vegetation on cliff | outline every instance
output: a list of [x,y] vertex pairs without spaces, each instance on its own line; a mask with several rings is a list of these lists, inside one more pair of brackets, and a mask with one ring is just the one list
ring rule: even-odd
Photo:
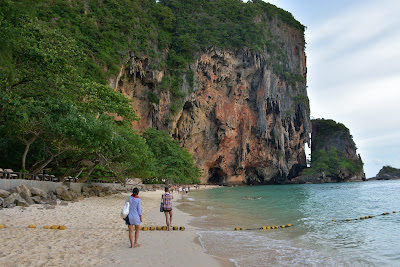
[[[76,176],[83,181],[99,171],[105,172],[114,177],[121,178],[126,176],[147,177],[165,177],[183,182],[196,182],[198,175],[191,156],[176,145],[175,141],[167,135],[160,144],[156,138],[150,147],[145,139],[130,128],[131,122],[138,119],[133,111],[130,100],[106,85],[102,75],[97,75],[99,68],[82,47],[82,43],[34,17],[35,9],[26,2],[16,1],[3,1],[0,5],[0,50],[2,55],[0,69],[0,160],[3,168],[26,171],[36,174],[51,167],[51,174]],[[165,158],[161,155],[154,156],[152,148],[168,144],[174,148],[168,156],[187,163],[184,167],[177,165],[176,170],[185,173],[186,177],[170,175],[168,171],[159,167]]]
[[350,153],[356,155],[356,148],[349,130],[345,125],[336,122],[332,120],[317,119],[312,121],[313,127],[311,161],[311,168],[306,169],[301,173],[304,175],[317,175],[324,173],[325,175],[335,179],[344,179],[353,175],[359,174],[357,175],[363,174],[363,163],[361,158],[355,156],[356,160],[348,155]]
[[395,168],[387,165],[387,166],[382,167],[382,168],[378,173],[376,176],[377,179],[385,179],[396,178],[400,178],[400,169]]
[[[285,57],[279,44],[266,28],[266,21],[276,18],[293,28],[304,31],[304,27],[288,12],[259,0],[250,1],[246,3],[236,0],[182,0],[178,1],[164,0],[74,0],[68,1],[46,0],[6,0],[0,2],[0,125],[0,160],[4,166],[37,173],[48,167],[58,174],[78,175],[83,181],[98,170],[105,170],[117,177],[136,176],[147,178],[157,176],[184,182],[196,181],[199,170],[194,167],[191,155],[177,148],[175,142],[165,136],[161,138],[150,130],[143,136],[130,129],[131,122],[139,119],[132,110],[131,102],[108,86],[107,79],[115,75],[130,53],[160,59],[153,68],[164,69],[167,74],[158,89],[169,90],[174,98],[171,108],[172,113],[179,112],[184,94],[179,90],[183,81],[181,74],[186,74],[189,85],[193,86],[193,72],[188,68],[197,53],[211,46],[235,48],[248,47],[257,51],[267,48],[271,54],[271,63],[275,72],[292,83],[305,79],[297,74],[289,73],[285,68]],[[156,146],[162,147],[167,142],[173,148],[169,154],[157,154]],[[150,92],[148,96],[152,103],[158,103],[158,94]],[[82,166],[83,161],[91,162],[90,166]],[[175,174],[170,167],[175,164]],[[158,143],[152,139],[164,140]]]

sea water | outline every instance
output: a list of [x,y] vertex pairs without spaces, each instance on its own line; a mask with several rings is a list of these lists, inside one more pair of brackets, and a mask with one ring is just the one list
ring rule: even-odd
[[[195,217],[189,223],[197,228],[200,241],[203,246],[205,253],[232,260],[237,266],[400,266],[400,180],[393,181],[369,181],[365,182],[297,185],[224,187],[207,190],[193,191],[182,198],[180,208]],[[278,226],[292,224],[292,227],[267,230],[258,230],[263,226]],[[235,227],[244,227],[245,231],[235,231]],[[375,217],[366,219],[359,218],[371,215]],[[389,215],[380,215],[387,212]]]

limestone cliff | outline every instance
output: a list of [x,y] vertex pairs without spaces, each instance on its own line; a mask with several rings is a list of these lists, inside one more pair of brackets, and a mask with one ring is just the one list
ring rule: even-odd
[[[276,17],[268,21],[268,31],[271,35],[271,40],[278,48],[283,58],[278,57],[272,46],[267,45],[263,51],[255,51],[244,47],[239,49],[223,49],[212,47],[195,56],[195,61],[189,66],[190,70],[182,76],[183,82],[180,87],[180,91],[184,96],[178,110],[171,111],[173,103],[173,94],[169,91],[158,90],[159,84],[171,69],[154,69],[154,59],[141,55],[131,54],[122,66],[120,74],[110,81],[110,85],[134,100],[134,108],[141,121],[136,127],[140,129],[151,127],[168,130],[171,135],[193,154],[196,164],[202,171],[201,181],[213,183],[239,183],[256,184],[285,183],[297,175],[306,166],[304,146],[311,131],[309,107],[306,86],[306,66],[305,43],[303,32],[286,25]],[[161,55],[168,57],[167,51]]]
[[343,125],[332,120],[317,119],[312,121],[311,168],[303,171],[303,175],[292,180],[293,183],[303,183],[307,182],[311,183],[330,182],[352,181],[357,180],[365,180],[365,175],[363,171],[363,165],[361,157],[356,151],[357,149],[352,137],[348,128]]

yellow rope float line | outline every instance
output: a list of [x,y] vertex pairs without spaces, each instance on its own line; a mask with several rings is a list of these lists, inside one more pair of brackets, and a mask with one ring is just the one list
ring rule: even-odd
[[285,224],[287,225],[273,226],[263,226],[259,228],[253,229],[246,229],[241,227],[237,227],[233,229],[236,231],[251,230],[267,230],[274,229],[287,228],[292,226],[292,224]]
[[[337,220],[333,219],[332,222],[343,221],[350,221],[363,220],[376,217],[379,216],[383,216],[391,214],[388,212],[384,212],[378,215],[373,216],[373,215],[364,216],[357,219],[358,218],[354,219],[350,219],[348,218],[344,220]],[[391,213],[398,213],[398,211],[394,211]]]
[[3,229],[7,227],[3,224],[0,224],[0,229]]

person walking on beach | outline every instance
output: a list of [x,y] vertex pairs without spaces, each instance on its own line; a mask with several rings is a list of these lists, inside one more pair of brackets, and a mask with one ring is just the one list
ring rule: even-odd
[[[138,195],[139,193],[139,189],[135,187],[132,192],[132,195],[126,199],[126,202],[129,202],[129,213],[127,217],[126,216],[125,221],[128,226],[129,232],[130,248],[138,247],[142,247],[141,246],[138,242],[140,224],[142,221],[142,210],[141,201]],[[135,230],[135,238],[133,243],[133,233]]]
[[165,194],[162,195],[162,199],[165,217],[168,230],[169,231],[170,231],[170,227],[172,224],[173,211],[172,210],[172,202],[173,196],[169,191],[169,187],[165,187]]

